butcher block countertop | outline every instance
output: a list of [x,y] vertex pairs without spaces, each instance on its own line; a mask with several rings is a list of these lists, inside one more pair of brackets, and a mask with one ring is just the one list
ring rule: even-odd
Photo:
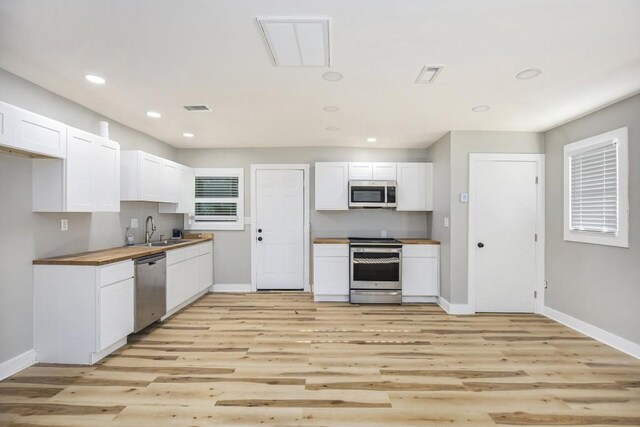
[[[404,244],[431,244],[438,245],[441,243],[438,241],[425,238],[398,238],[399,241]],[[349,244],[349,238],[315,238],[313,242],[315,244]]]
[[190,241],[169,246],[160,247],[138,246],[126,246],[88,252],[72,254],[68,255],[42,259],[33,260],[33,265],[73,265],[98,266],[138,258],[188,246],[213,240],[213,237],[187,239]]

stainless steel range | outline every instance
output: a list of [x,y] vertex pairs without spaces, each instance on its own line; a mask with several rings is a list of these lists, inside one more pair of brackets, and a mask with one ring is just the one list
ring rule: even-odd
[[350,303],[375,303],[400,304],[402,300],[401,267],[402,245],[400,241],[390,238],[362,238],[350,237]]

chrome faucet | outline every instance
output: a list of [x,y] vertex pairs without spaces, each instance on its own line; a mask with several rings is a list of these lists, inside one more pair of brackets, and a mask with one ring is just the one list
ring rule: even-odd
[[[146,219],[145,228],[145,243],[147,244],[151,242],[151,238],[153,234],[156,230],[156,227],[152,216],[148,216]],[[151,224],[151,232],[149,232],[149,224]]]

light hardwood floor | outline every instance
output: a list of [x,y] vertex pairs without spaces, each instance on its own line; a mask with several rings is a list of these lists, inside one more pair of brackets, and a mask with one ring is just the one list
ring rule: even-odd
[[36,365],[0,383],[0,425],[23,426],[193,426],[260,425],[369,426],[401,425],[416,426],[575,425],[640,425],[640,362],[539,315],[502,315],[448,316],[436,305],[374,306],[351,306],[347,304],[314,304],[307,293],[260,293],[256,294],[209,294],[162,324],[134,336],[126,347],[96,366]]

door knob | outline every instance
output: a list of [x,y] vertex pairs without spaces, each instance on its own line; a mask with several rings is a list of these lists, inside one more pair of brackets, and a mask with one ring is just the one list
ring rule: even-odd
[[477,244],[478,249],[479,248],[483,248],[484,247],[484,243],[480,242]]
[[262,233],[262,229],[260,228],[256,231],[258,231],[258,233]]
[[262,241],[264,239],[262,237],[258,237],[257,239],[258,241]]

